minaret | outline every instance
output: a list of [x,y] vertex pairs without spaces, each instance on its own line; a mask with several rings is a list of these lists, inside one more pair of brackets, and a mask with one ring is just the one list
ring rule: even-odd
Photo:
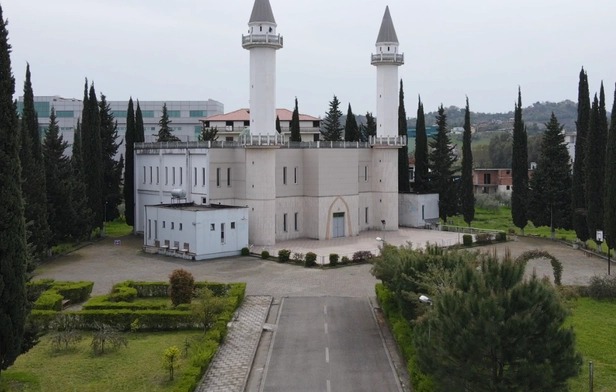
[[255,0],[251,16],[248,24],[249,28],[248,35],[242,35],[242,47],[250,51],[250,134],[255,135],[276,135],[275,123],[276,115],[276,50],[283,48],[283,38],[275,32],[277,25],[270,4],[269,0]]
[[376,53],[371,56],[371,63],[377,67],[377,136],[397,136],[398,134],[398,79],[398,67],[404,63],[404,55],[398,52],[399,43],[388,6],[387,5],[376,43]]

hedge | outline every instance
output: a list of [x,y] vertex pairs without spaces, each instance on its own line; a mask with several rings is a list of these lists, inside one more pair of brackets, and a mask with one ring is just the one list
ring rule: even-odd
[[82,281],[78,282],[55,281],[52,279],[42,279],[37,281],[29,282],[26,284],[28,298],[35,302],[44,292],[51,290],[60,295],[65,299],[70,301],[73,303],[83,302],[87,300],[92,292],[93,282]]
[[[140,310],[159,310],[168,309],[170,306],[170,300],[167,302],[154,303],[134,302],[121,301],[117,302],[111,300],[111,295],[94,296],[86,303],[83,305],[82,309],[87,310],[110,310],[117,309]],[[187,310],[190,308],[188,307],[180,309],[175,310]]]
[[42,293],[39,297],[34,303],[34,309],[39,310],[45,310],[62,311],[62,306],[63,296],[54,291],[50,289]]
[[134,287],[120,286],[114,286],[112,293],[108,297],[109,302],[130,302],[137,298],[137,291]]
[[188,367],[183,373],[178,384],[174,387],[174,392],[193,392],[199,385],[203,375],[207,369],[218,349],[219,345],[216,341],[210,340],[206,336],[202,340],[195,344],[191,349],[192,353]]
[[[115,290],[119,287],[129,287],[137,290],[137,297],[169,297],[169,292],[168,292],[170,285],[168,282],[154,282],[130,281],[131,280],[119,283],[114,286],[113,290]],[[224,296],[228,294],[230,284],[214,282],[194,282],[194,289],[209,288],[213,292],[215,296]]]
[[409,323],[401,314],[397,303],[393,293],[386,289],[381,283],[376,285],[375,289],[379,303],[397,342],[400,350],[407,363],[407,367],[412,387],[414,392],[435,392],[435,387],[434,382],[426,375],[421,372],[416,361],[415,350],[413,343],[413,332]]

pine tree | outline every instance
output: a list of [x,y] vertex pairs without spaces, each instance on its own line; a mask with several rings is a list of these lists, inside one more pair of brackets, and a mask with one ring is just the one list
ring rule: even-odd
[[433,193],[439,193],[439,216],[445,223],[448,216],[456,215],[458,206],[457,187],[453,179],[454,173],[453,165],[456,159],[453,154],[453,147],[450,140],[446,114],[442,103],[438,110],[436,118],[437,127],[438,131],[434,140],[430,143],[429,164],[429,190]]
[[603,230],[603,216],[604,208],[603,204],[605,171],[605,158],[607,139],[607,121],[603,83],[601,83],[600,96],[598,101],[596,94],[592,106],[586,148],[585,167],[586,183],[585,181],[587,212],[586,218],[590,237],[594,238],[597,230]]
[[615,86],[613,106],[611,113],[611,119],[608,137],[606,154],[605,177],[604,214],[604,221],[605,239],[609,249],[616,249],[616,86]]
[[585,192],[586,176],[585,165],[586,143],[590,118],[590,113],[591,107],[587,74],[582,67],[579,77],[578,106],[578,114],[576,124],[576,133],[575,156],[572,179],[572,197],[573,219],[573,227],[579,240],[584,242],[589,239],[588,224],[586,218],[586,197]]
[[22,351],[22,343],[28,310],[28,303],[26,295],[26,266],[28,262],[24,213],[24,202],[22,196],[17,109],[13,97],[15,90],[15,81],[12,73],[10,56],[11,46],[8,42],[7,22],[3,16],[3,12],[0,5],[0,173],[0,201],[0,223],[3,227],[0,231],[0,372],[11,366]]
[[467,96],[466,102],[462,155],[462,171],[460,189],[460,205],[464,220],[470,227],[471,223],[474,219],[475,211],[475,203],[473,187],[473,162],[471,142],[471,126],[469,101]]
[[124,186],[123,190],[125,205],[125,217],[127,225],[134,226],[134,191],[135,187],[134,180],[134,147],[136,132],[135,114],[132,96],[129,100],[127,111],[125,141],[124,139],[125,149],[125,159],[124,182]]
[[217,141],[218,139],[218,131],[217,127],[210,128],[205,126],[204,122],[202,126],[201,132],[198,138],[199,141]]
[[324,130],[322,131],[324,140],[327,141],[340,141],[342,138],[342,134],[343,128],[341,122],[342,113],[339,108],[340,104],[338,99],[334,94],[333,100],[329,103],[330,107],[323,121]]
[[[398,192],[410,192],[409,166],[408,145],[406,144],[398,150]],[[400,82],[398,120],[398,135],[405,138],[408,136],[407,129],[407,119],[404,101],[404,95],[403,82],[401,79]]]
[[47,213],[46,186],[44,167],[42,163],[41,147],[39,131],[38,116],[34,107],[34,98],[31,80],[30,68],[28,63],[26,70],[26,76],[24,86],[24,106],[21,124],[21,138],[20,157],[22,169],[22,189],[25,206],[25,216],[27,227],[27,240],[31,248],[30,260],[27,269],[31,273],[46,255],[50,236]]
[[364,141],[368,142],[370,138],[371,137],[375,137],[377,132],[376,133],[377,129],[376,121],[372,113],[368,112],[366,114],[366,124],[363,133],[362,137]]
[[354,114],[351,107],[351,104],[349,103],[347,112],[347,116],[345,125],[344,134],[344,140],[350,142],[359,141],[359,130],[355,115]]
[[47,188],[47,202],[48,220],[52,235],[50,239],[50,246],[56,245],[62,240],[69,236],[71,232],[71,226],[73,223],[71,215],[68,211],[72,208],[69,203],[70,199],[70,181],[72,174],[69,158],[64,153],[69,144],[63,140],[63,137],[59,130],[54,107],[52,107],[50,118],[49,127],[45,134],[43,149],[44,164]]
[[137,105],[135,115],[135,133],[134,142],[136,143],[140,143],[145,142],[145,129],[143,120],[142,111],[141,112],[139,101],[137,101]]
[[416,130],[415,151],[415,178],[414,191],[420,193],[427,193],[429,185],[428,172],[428,142],[425,124],[425,118],[423,105],[419,96],[419,100],[417,114]]
[[290,125],[290,141],[293,142],[301,142],[300,125],[298,106],[298,101],[296,96],[295,101],[295,105],[294,110],[292,115],[292,119]]
[[276,121],[275,126],[278,133],[279,134],[281,134],[282,130],[281,131],[281,126],[279,116],[277,114],[276,118]]
[[515,106],[514,115],[513,143],[512,154],[512,184],[511,207],[511,212],[514,225],[520,229],[523,236],[524,234],[524,229],[528,222],[527,213],[528,189],[528,158],[527,135],[526,129],[522,117],[522,107],[521,90],[519,87],[518,96],[518,100]]
[[570,159],[564,140],[563,128],[559,123],[553,112],[550,120],[546,125],[546,130],[542,138],[541,153],[537,167],[529,182],[530,187],[529,192],[528,217],[535,226],[550,226],[552,239],[555,239],[555,228],[569,229],[571,225],[571,186]]
[[157,142],[176,142],[181,140],[172,134],[172,129],[168,126],[172,122],[169,118],[166,103],[163,104],[161,119],[159,121],[160,128],[158,133],[158,137]]
[[74,134],[74,142],[72,148],[72,154],[70,164],[72,173],[69,190],[70,194],[70,203],[71,208],[70,212],[72,223],[70,230],[70,234],[72,238],[78,241],[89,237],[92,229],[93,214],[86,190],[86,182],[84,176],[84,151],[82,147],[82,142],[83,138],[81,128],[81,122],[78,120]]
[[114,118],[113,114],[104,94],[101,94],[101,100],[99,104],[100,116],[101,143],[103,175],[103,193],[102,198],[104,209],[104,222],[112,221],[120,216],[118,208],[122,201],[121,186],[121,179],[123,168],[115,158],[121,143],[118,143],[117,123]]
[[425,322],[419,322],[413,331],[417,362],[437,385],[436,391],[559,391],[567,390],[568,379],[578,375],[582,364],[582,355],[576,351],[574,330],[565,325],[569,312],[561,302],[556,290],[536,277],[524,279],[524,264],[508,259],[501,260],[489,254],[484,259],[479,267],[467,263],[456,276],[454,289],[445,291],[435,298],[434,308]]

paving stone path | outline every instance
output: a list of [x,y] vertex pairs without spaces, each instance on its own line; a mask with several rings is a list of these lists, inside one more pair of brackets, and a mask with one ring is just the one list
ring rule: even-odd
[[195,391],[200,392],[239,392],[243,391],[252,363],[253,359],[272,300],[272,296],[246,296],[243,303],[237,313],[236,318],[232,323],[224,343],[220,348],[203,379],[200,386]]

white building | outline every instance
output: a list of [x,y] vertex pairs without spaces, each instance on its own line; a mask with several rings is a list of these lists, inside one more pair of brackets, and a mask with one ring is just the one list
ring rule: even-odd
[[[398,166],[398,149],[406,143],[406,138],[397,136],[398,81],[396,68],[403,63],[403,56],[397,53],[398,41],[388,8],[385,13],[377,42],[378,55],[372,55],[372,64],[377,66],[377,116],[379,120],[376,136],[366,143],[313,141],[308,137],[297,143],[289,143],[275,128],[275,52],[282,47],[283,38],[276,31],[277,26],[268,0],[255,0],[249,23],[248,35],[242,37],[243,47],[250,50],[250,110],[242,109],[237,117],[209,117],[205,126],[219,126],[231,127],[232,134],[238,128],[250,127],[250,134],[232,135],[233,139],[205,142],[141,143],[135,144],[135,213],[136,231],[144,233],[144,246],[150,250],[168,252],[164,240],[177,249],[193,249],[192,238],[197,250],[199,241],[212,242],[207,231],[192,231],[185,237],[162,238],[161,219],[183,223],[183,230],[188,221],[196,227],[217,229],[223,222],[226,232],[233,221],[237,225],[239,211],[247,211],[248,243],[256,245],[273,245],[278,241],[300,238],[327,239],[357,235],[361,231],[374,229],[397,230],[399,223]],[[426,201],[414,195],[403,195],[425,215],[433,214],[433,197]],[[185,204],[180,207],[170,204],[177,193],[185,194]],[[224,252],[239,252],[244,243],[241,239]],[[210,257],[198,252],[221,252],[206,247],[197,252],[195,257]],[[412,221],[421,225],[434,216],[423,216]],[[304,119],[316,128],[317,118]],[[159,215],[152,221],[155,210]],[[182,216],[188,210],[190,217]],[[239,209],[225,206],[245,207]]]
[[[139,101],[144,123],[146,141],[155,141],[154,135],[158,133],[160,127],[158,123],[161,117],[163,104],[167,104],[168,113],[174,134],[184,141],[196,140],[201,130],[201,118],[224,113],[223,103],[210,99],[206,101]],[[57,96],[34,96],[34,105],[37,112],[41,136],[48,127],[51,108],[55,108],[58,125],[64,140],[68,142],[69,147],[65,153],[70,156],[74,137],[74,130],[82,114],[83,104],[82,100],[71,98],[64,98]],[[123,141],[125,136],[128,101],[108,101],[113,115],[118,124],[118,142]],[[17,104],[19,114],[23,109],[23,97],[19,97]],[[134,107],[136,111],[137,101],[134,100]],[[121,148],[121,154],[125,150]]]

